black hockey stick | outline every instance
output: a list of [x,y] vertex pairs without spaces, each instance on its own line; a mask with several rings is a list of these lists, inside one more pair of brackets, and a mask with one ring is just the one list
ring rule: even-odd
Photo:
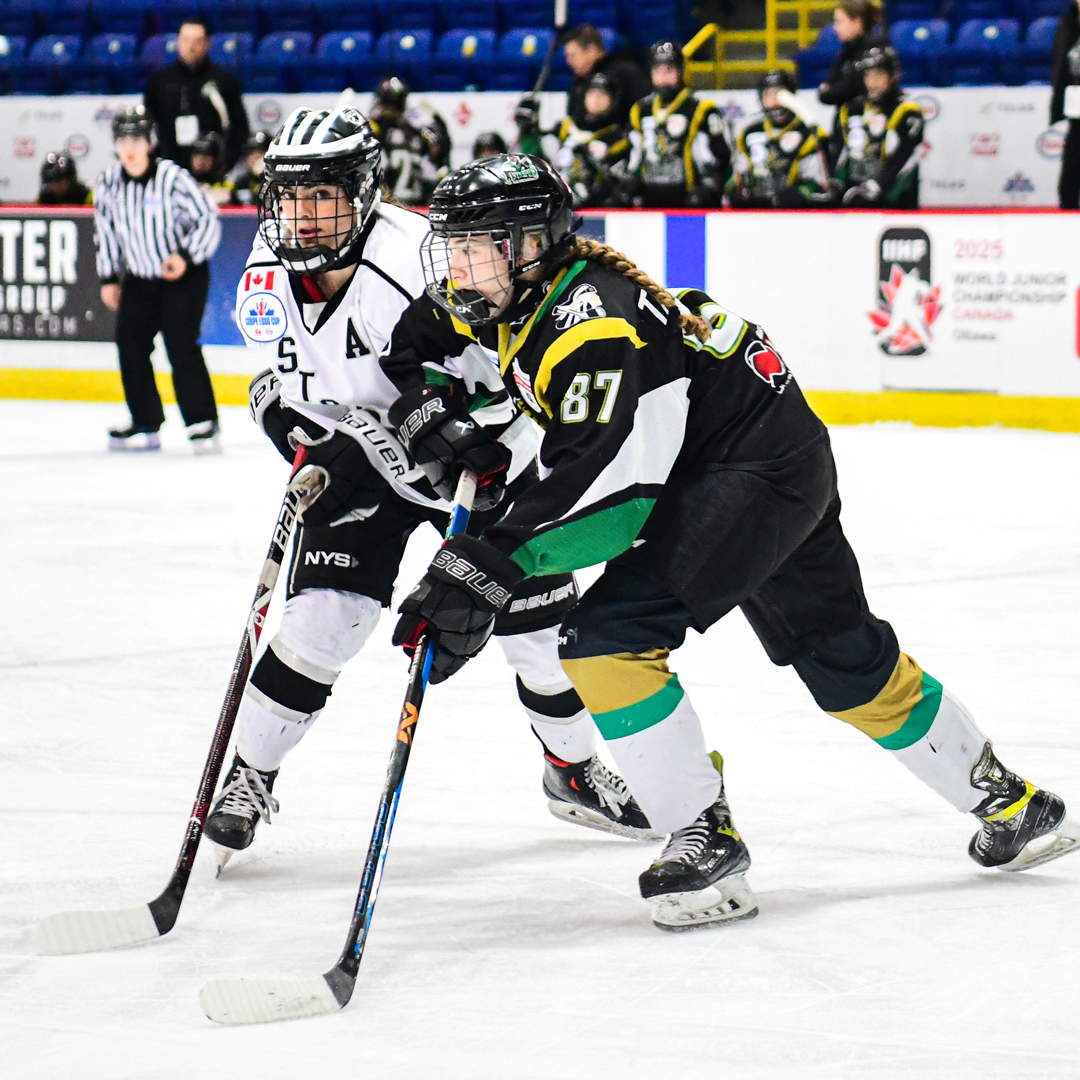
[[298,514],[325,488],[327,477],[324,469],[305,465],[307,450],[303,445],[296,452],[293,469],[260,576],[239,649],[175,869],[164,891],[150,903],[127,909],[62,912],[46,917],[35,926],[35,938],[46,953],[63,954],[97,951],[150,941],[169,932],[176,922],[212,800],[271,598]]
[[[336,1012],[348,1004],[353,992],[378,893],[401,791],[433,658],[429,634],[425,631],[420,637],[409,668],[408,685],[380,801],[345,947],[335,965],[323,975],[294,978],[237,978],[209,980],[200,991],[200,1003],[208,1019],[230,1025],[270,1022]],[[457,487],[447,538],[463,531],[467,525],[476,488],[476,477],[464,471]]]
[[555,33],[549,45],[542,68],[532,91],[533,94],[540,94],[549,76],[554,60],[555,53],[561,42],[562,35],[566,28],[568,0],[555,0],[554,11]]

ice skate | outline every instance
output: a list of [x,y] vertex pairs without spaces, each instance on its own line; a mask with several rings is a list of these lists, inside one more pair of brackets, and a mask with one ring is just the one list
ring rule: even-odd
[[[719,798],[690,825],[672,834],[659,857],[639,878],[640,894],[651,902],[651,916],[655,925],[666,931],[678,931],[755,917],[758,912],[756,899],[744,875],[751,865],[748,849],[734,827],[722,785]],[[722,762],[718,754],[712,754],[719,772]]]
[[1004,767],[993,752],[988,741],[972,773],[971,785],[988,793],[987,798],[972,812],[983,821],[982,829],[970,840],[969,855],[981,866],[1009,871],[1025,870],[1075,851],[1080,843],[1080,828],[1067,817],[1063,800],[1055,794],[1035,787]]
[[270,821],[271,813],[279,811],[279,803],[271,794],[278,771],[262,772],[249,766],[236,754],[231,769],[206,821],[204,835],[217,846],[219,875],[234,851],[246,849],[253,841],[255,830],[260,819]]
[[160,449],[160,440],[157,429],[150,429],[138,427],[132,423],[124,428],[109,429],[109,450],[114,451],[155,451]]
[[549,800],[548,806],[553,815],[563,820],[631,839],[644,840],[658,840],[664,837],[653,831],[645,815],[634,799],[622,778],[612,772],[595,756],[579,763],[567,763],[546,751],[543,789]]
[[187,431],[188,438],[193,450],[196,455],[202,455],[221,452],[220,433],[217,421],[208,420],[188,426]]

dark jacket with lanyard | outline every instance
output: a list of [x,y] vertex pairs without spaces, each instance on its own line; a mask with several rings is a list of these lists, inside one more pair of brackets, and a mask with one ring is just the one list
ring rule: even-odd
[[569,116],[559,126],[560,149],[553,164],[573,192],[575,208],[607,205],[619,186],[630,151],[630,144],[624,129],[616,123],[610,123],[593,130],[579,128]]
[[819,92],[819,99],[823,104],[837,106],[851,101],[865,93],[863,76],[856,66],[870,48],[880,48],[890,43],[889,34],[882,28],[876,27],[867,34],[843,44]]
[[731,169],[731,152],[725,137],[722,114],[710,100],[698,98],[684,87],[668,105],[664,105],[659,94],[637,101],[631,109],[629,191],[635,202],[647,207],[703,207],[718,206]]
[[206,59],[197,68],[191,68],[178,60],[150,76],[144,95],[144,104],[157,123],[158,154],[189,169],[191,160],[190,146],[200,134],[219,132],[225,144],[224,167],[229,170],[238,160],[249,133],[249,126],[238,83],[229,70]]
[[877,205],[901,209],[917,209],[919,204],[919,180],[918,161],[924,126],[922,110],[914,101],[905,100],[898,87],[876,103],[864,97],[841,106],[836,115],[831,143],[831,156],[835,164],[832,172],[846,192],[859,187],[866,193],[856,205]]
[[[724,311],[701,292],[683,294],[683,303],[698,308],[715,329],[707,344],[683,335],[677,311],[662,308],[632,280],[595,262],[577,261],[563,268],[545,288],[544,300],[515,335],[507,324],[497,328],[502,380],[516,406],[545,429],[540,458],[544,478],[519,495],[503,519],[486,529],[483,537],[530,576],[581,568],[629,553],[650,563],[649,574],[661,574],[676,596],[698,595],[693,607],[709,622],[710,590],[698,580],[677,496],[681,484],[715,469],[737,469],[808,454],[828,442],[825,431],[761,328]],[[423,384],[430,371],[417,361],[426,352],[435,357],[443,344],[433,340],[383,357],[383,370],[403,391]],[[423,297],[414,302],[397,327],[405,334],[420,335],[425,324],[452,323]],[[656,522],[649,522],[650,537],[667,532],[669,541],[633,546],[663,495]]]
[[825,157],[826,137],[824,131],[813,129],[797,116],[784,126],[774,124],[767,116],[741,130],[737,138],[734,173],[726,188],[732,206],[747,208],[796,207],[820,204],[828,198],[827,171]]

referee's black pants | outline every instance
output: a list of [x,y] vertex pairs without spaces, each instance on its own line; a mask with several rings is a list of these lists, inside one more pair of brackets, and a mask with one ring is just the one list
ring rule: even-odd
[[1069,122],[1062,153],[1062,164],[1058,188],[1060,209],[1080,209],[1080,120],[1073,120]]
[[209,286],[209,268],[204,264],[191,266],[179,280],[171,282],[158,278],[145,278],[129,275],[123,281],[116,328],[116,339],[125,398],[135,427],[156,431],[165,420],[150,358],[156,333],[161,332],[170,364],[176,397],[185,425],[217,419],[216,404],[210,378],[199,343],[199,334]]

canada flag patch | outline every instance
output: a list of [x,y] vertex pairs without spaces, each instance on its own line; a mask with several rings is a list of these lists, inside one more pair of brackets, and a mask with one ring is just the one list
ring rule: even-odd
[[271,269],[264,274],[260,271],[246,271],[244,278],[244,292],[251,292],[253,288],[259,291],[272,291],[275,271]]
[[778,393],[783,392],[791,378],[791,372],[767,338],[763,341],[753,340],[746,350],[745,357],[746,363],[754,373]]

